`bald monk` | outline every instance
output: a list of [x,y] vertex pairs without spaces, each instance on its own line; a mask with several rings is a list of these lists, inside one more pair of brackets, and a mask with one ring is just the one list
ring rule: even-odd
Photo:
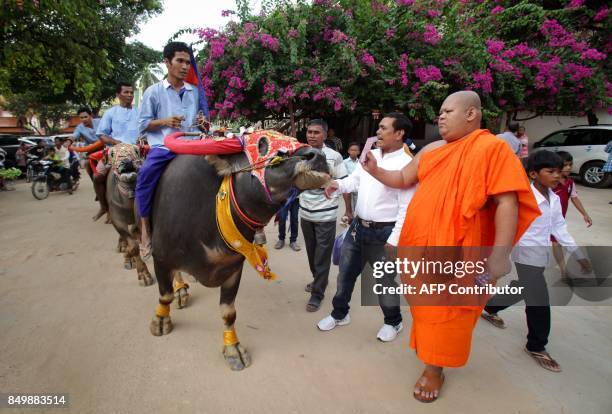
[[[488,283],[492,283],[511,271],[509,258],[510,250],[530,224],[540,213],[522,165],[506,143],[480,127],[482,114],[479,95],[470,91],[461,91],[448,96],[440,108],[438,125],[440,134],[443,139],[429,144],[401,171],[387,171],[378,167],[374,157],[368,153],[363,168],[388,187],[407,188],[419,182],[419,186],[408,208],[398,246],[458,246],[462,249],[471,246],[492,246],[487,261]],[[443,367],[461,367],[467,362],[471,345],[472,332],[483,308],[470,303],[464,306],[410,306],[413,319],[410,343],[426,366],[414,389],[414,397],[421,402],[431,402],[437,399],[444,380]]]

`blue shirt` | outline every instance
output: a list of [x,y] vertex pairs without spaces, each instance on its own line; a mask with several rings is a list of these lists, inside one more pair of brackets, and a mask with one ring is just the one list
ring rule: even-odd
[[103,134],[111,137],[116,140],[129,144],[135,144],[139,134],[138,123],[139,118],[138,113],[138,109],[121,107],[120,105],[116,105],[105,112],[101,120],[97,129],[97,135],[100,136]]
[[354,161],[349,157],[347,157],[347,158],[343,160],[343,162],[347,171],[348,175],[351,175],[356,168],[359,162],[359,158]]
[[[196,118],[198,111],[198,90],[186,82],[181,90],[182,98],[166,79],[149,87],[144,93],[140,111],[139,122],[139,132],[146,135],[148,143],[151,147],[166,148],[163,143],[164,137],[178,131],[189,132],[199,132],[198,128],[193,126],[196,122]],[[145,131],[151,121],[170,117],[173,116],[184,116],[180,130],[164,126],[154,131]]]
[[95,142],[99,139],[96,135],[96,131],[100,122],[100,118],[96,118],[92,120],[93,128],[86,127],[83,123],[80,123],[75,129],[73,133],[74,139],[78,139],[82,137],[90,144]]

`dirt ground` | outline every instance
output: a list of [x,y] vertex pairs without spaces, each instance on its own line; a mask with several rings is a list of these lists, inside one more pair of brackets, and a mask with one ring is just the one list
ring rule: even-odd
[[[481,321],[475,330],[470,362],[462,369],[448,369],[441,398],[431,405],[414,401],[411,390],[423,367],[408,346],[408,328],[392,343],[380,343],[375,337],[383,318],[377,307],[360,307],[359,286],[352,301],[352,324],[322,334],[314,324],[330,311],[338,267],[332,267],[327,295],[321,310],[313,314],[305,311],[307,296],[303,289],[309,278],[306,253],[271,249],[271,265],[280,280],[267,283],[246,265],[237,302],[237,333],[253,359],[252,366],[241,372],[231,372],[221,355],[222,337],[218,290],[192,285],[192,302],[186,310],[172,310],[174,330],[169,336],[153,337],[148,330],[158,295],[157,286],[139,287],[135,271],[124,270],[122,257],[114,252],[117,237],[112,226],[90,220],[96,209],[91,185],[86,178],[75,195],[53,194],[45,201],[34,200],[26,183],[18,184],[16,191],[0,193],[0,392],[70,393],[70,408],[57,412],[86,413],[454,413],[612,413],[612,313],[610,307],[554,307],[549,351],[564,366],[558,375],[541,369],[523,352],[526,330],[523,308],[515,307],[504,312],[508,328],[501,331]],[[573,206],[568,217],[570,230],[580,244],[612,245],[612,190],[595,190],[579,187],[580,197],[596,223],[587,231]],[[276,227],[267,227],[269,245],[275,241]],[[407,309],[403,309],[405,325],[409,328],[411,320]],[[0,409],[9,414],[20,410]]]

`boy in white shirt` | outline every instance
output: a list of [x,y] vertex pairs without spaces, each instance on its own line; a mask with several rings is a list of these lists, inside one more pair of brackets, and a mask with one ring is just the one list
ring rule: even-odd
[[513,250],[512,257],[517,269],[518,281],[512,281],[510,286],[523,286],[522,294],[510,295],[497,295],[490,299],[481,317],[499,328],[505,328],[505,323],[496,313],[524,299],[526,304],[526,313],[528,329],[527,342],[525,351],[537,361],[543,368],[555,372],[561,372],[561,366],[546,351],[551,324],[549,297],[544,271],[549,262],[551,235],[555,237],[560,245],[566,248],[570,254],[575,253],[583,271],[587,273],[590,271],[590,262],[584,257],[567,229],[559,198],[552,190],[559,183],[563,161],[558,155],[550,151],[543,150],[531,154],[527,161],[527,170],[532,183],[532,189],[541,212],[521,238]]

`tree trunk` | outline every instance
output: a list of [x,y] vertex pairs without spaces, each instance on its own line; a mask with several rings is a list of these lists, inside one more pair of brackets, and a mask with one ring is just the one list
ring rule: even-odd
[[289,102],[290,122],[290,136],[295,137],[297,137],[297,133],[295,119],[295,115],[293,107],[293,100]]
[[598,125],[598,119],[594,112],[591,110],[590,110],[586,113],[589,126],[594,126]]

